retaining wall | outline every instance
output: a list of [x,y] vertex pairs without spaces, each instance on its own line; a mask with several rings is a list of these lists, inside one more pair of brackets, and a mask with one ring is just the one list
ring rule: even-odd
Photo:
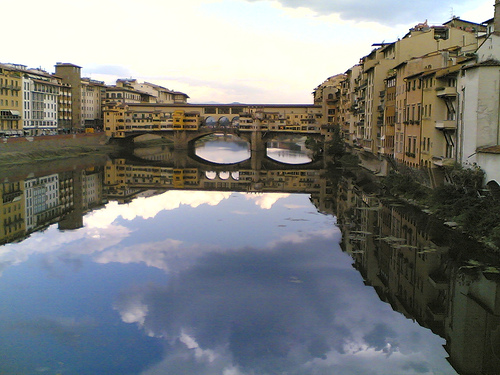
[[71,147],[80,147],[85,146],[89,147],[107,144],[108,138],[104,133],[80,133],[76,134],[71,134],[29,137],[18,137],[0,138],[0,152],[25,152],[40,151],[58,148]]

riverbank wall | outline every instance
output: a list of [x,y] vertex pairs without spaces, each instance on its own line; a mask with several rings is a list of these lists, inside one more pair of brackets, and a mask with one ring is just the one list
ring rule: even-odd
[[102,132],[100,133],[84,133],[57,135],[30,137],[13,137],[0,139],[0,153],[9,152],[18,152],[27,153],[54,150],[76,147],[92,147],[103,146],[107,144],[109,138]]

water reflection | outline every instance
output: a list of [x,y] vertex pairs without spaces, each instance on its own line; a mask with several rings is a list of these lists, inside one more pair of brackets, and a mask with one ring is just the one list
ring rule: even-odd
[[78,165],[45,165],[36,170],[20,169],[1,174],[1,232],[4,246],[0,248],[0,323],[0,345],[5,361],[0,362],[0,373],[58,372],[72,374],[187,374],[432,374],[476,373],[494,374],[499,367],[500,311],[498,258],[414,209],[377,198],[373,186],[365,177],[335,176],[336,184],[327,179],[323,163],[285,166],[257,154],[234,166],[205,164],[187,154],[159,147],[112,159],[81,160]]
[[382,300],[390,304],[394,310],[428,328],[446,340],[445,348],[449,356],[448,360],[460,374],[497,374],[500,368],[500,266],[498,255],[450,229],[417,209],[391,201],[382,201],[377,198],[370,183],[359,183],[360,179],[351,177],[343,177],[339,187],[338,222],[343,234],[343,250],[351,255],[355,262],[355,266],[363,276],[367,284],[373,286]]
[[196,155],[205,160],[216,163],[227,164],[237,163],[249,159],[251,154],[248,143],[240,138],[230,134],[214,134],[209,136],[204,137],[196,142]]
[[291,164],[305,164],[310,162],[313,160],[311,151],[307,149],[305,145],[306,137],[288,136],[290,137],[282,136],[267,143],[267,156],[274,160],[284,163]]

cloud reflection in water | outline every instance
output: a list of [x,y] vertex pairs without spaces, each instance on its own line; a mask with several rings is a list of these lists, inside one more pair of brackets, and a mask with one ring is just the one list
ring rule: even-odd
[[134,322],[149,335],[163,338],[168,343],[164,360],[149,369],[146,374],[178,374],[189,373],[214,374],[397,374],[432,373],[433,361],[443,360],[426,345],[426,340],[434,341],[433,346],[439,345],[440,339],[422,332],[418,326],[392,311],[389,305],[381,304],[373,289],[364,286],[347,255],[333,250],[331,239],[324,235],[313,235],[304,242],[282,242],[269,249],[244,249],[220,252],[206,252],[189,267],[176,274],[167,285],[147,285],[124,292],[116,302],[115,307],[129,324],[137,316]]

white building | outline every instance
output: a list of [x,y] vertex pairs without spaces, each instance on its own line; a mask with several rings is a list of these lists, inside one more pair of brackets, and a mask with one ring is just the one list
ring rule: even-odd
[[59,179],[58,174],[53,174],[47,176],[25,180],[25,195],[26,199],[25,210],[25,222],[27,231],[31,231],[36,228],[50,222],[53,219],[59,216],[60,212],[59,201]]
[[56,134],[58,127],[58,100],[61,84],[60,80],[46,72],[39,70],[29,69],[31,70],[21,70],[23,77],[23,128],[30,135],[43,135]]
[[86,125],[93,126],[97,126],[102,125],[102,101],[105,91],[105,86],[104,82],[92,80],[84,77],[81,81],[81,127],[85,128]]
[[102,204],[103,197],[102,192],[102,187],[103,183],[101,173],[85,173],[82,178],[82,187],[83,203],[84,209],[88,209]]
[[[476,61],[465,66],[459,79],[458,86],[460,113],[457,132],[458,145],[457,150],[457,159],[463,165],[468,167],[479,166],[486,172],[485,184],[494,181],[500,185],[500,32],[492,31],[484,40],[476,52],[477,57]],[[494,29],[500,30],[500,0],[495,0],[495,10]]]

